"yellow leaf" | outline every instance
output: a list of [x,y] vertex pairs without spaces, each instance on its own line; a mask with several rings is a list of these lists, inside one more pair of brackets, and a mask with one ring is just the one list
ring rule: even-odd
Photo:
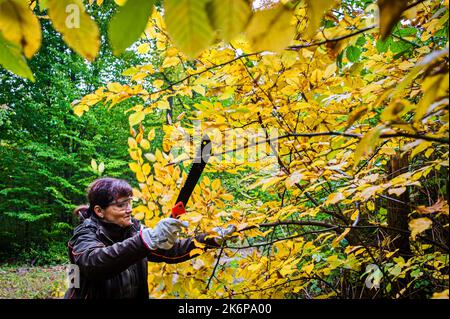
[[98,171],[101,175],[102,174],[105,168],[104,162],[101,162],[98,166]]
[[371,154],[377,143],[381,134],[381,132],[384,127],[385,126],[379,126],[372,129],[364,135],[358,144],[355,150],[353,159],[354,159],[353,169],[357,166],[362,156],[366,156],[370,154]]
[[328,65],[324,73],[323,77],[328,78],[333,76],[337,69],[337,67],[336,63],[331,63],[333,64]]
[[150,174],[151,168],[149,164],[147,163],[145,163],[142,167],[143,174],[147,176]]
[[27,0],[10,0],[6,1],[0,2],[0,32],[2,32],[5,39],[17,44],[23,48],[24,55],[28,58],[31,58],[38,50],[41,44],[41,27],[39,21],[28,6]]
[[196,57],[199,53],[205,49],[213,42],[215,34],[210,25],[206,10],[206,6],[207,0],[164,0],[165,20],[168,32],[175,45],[191,58]]
[[82,56],[91,61],[96,57],[99,51],[100,45],[99,29],[95,22],[85,11],[82,0],[47,0],[48,14],[52,22],[55,29],[62,34],[64,40],[68,45],[70,47]]
[[379,186],[371,186],[366,188],[365,188],[361,193],[360,195],[363,200],[367,200],[377,192],[377,191],[381,190],[381,187]]
[[91,166],[94,171],[97,171],[98,168],[97,163],[95,159],[91,159]]
[[119,93],[123,92],[123,86],[119,83],[115,82],[111,82],[107,84],[107,89],[111,92],[115,93]]
[[382,121],[387,122],[394,120],[396,120],[402,116],[403,116],[407,109],[403,100],[392,100],[390,104],[383,111],[380,117]]
[[199,242],[194,238],[193,242],[194,242],[195,247],[200,248],[205,248],[206,246],[206,244]]
[[422,121],[423,117],[432,112],[434,108],[439,104],[437,103],[433,103],[437,97],[444,96],[446,91],[448,92],[448,73],[447,77],[441,76],[435,76],[426,78],[422,85],[422,90],[425,92],[419,103],[416,110],[416,114],[414,116],[414,121],[418,122]]
[[257,271],[261,266],[260,264],[256,263],[253,264],[247,267],[248,270],[251,271]]
[[[355,211],[354,211],[350,218],[352,221],[355,221],[359,214],[359,211],[357,210]],[[369,203],[371,203],[370,201]]]
[[156,107],[162,110],[166,109],[170,109],[170,105],[168,101],[166,100],[161,100],[156,103]]
[[143,212],[139,212],[135,214],[134,213],[133,217],[138,220],[142,220],[145,216],[145,213]]
[[140,54],[146,54],[150,51],[150,47],[149,43],[143,43],[138,46],[137,51]]
[[252,46],[255,51],[269,51],[280,52],[289,45],[293,38],[295,30],[294,25],[290,23],[293,16],[293,12],[282,5],[278,5],[276,8],[258,11],[254,13],[245,31],[246,34]]
[[190,257],[192,257],[196,255],[200,255],[204,253],[204,250],[202,249],[196,248],[192,250],[191,250],[189,254]]
[[217,190],[219,189],[221,182],[220,184],[220,180],[217,179],[213,181],[211,185],[212,190],[218,191]]
[[129,118],[129,122],[130,126],[132,126],[136,125],[140,123],[144,120],[145,116],[145,113],[142,111],[138,112],[136,112],[130,115]]
[[375,206],[373,202],[374,201],[368,201],[367,203],[367,207],[370,211],[374,211],[375,210]]
[[320,69],[316,69],[312,72],[311,76],[310,81],[314,86],[319,86],[322,81],[323,73]]
[[204,186],[209,186],[211,184],[210,180],[208,176],[204,176],[202,182],[206,185]]
[[309,264],[307,265],[306,265],[302,267],[302,271],[307,272],[305,273],[310,274],[314,268],[314,264]]
[[156,160],[156,159],[155,155],[151,153],[147,153],[146,155],[145,153],[145,157],[151,162],[155,162]]
[[406,191],[406,187],[398,187],[400,188],[389,189],[388,192],[390,194],[394,194],[398,196],[399,196]]
[[205,95],[205,89],[204,87],[200,85],[195,85],[197,86],[193,86],[192,89],[194,91],[202,95]]
[[166,42],[160,41],[158,40],[156,43],[156,48],[161,51],[165,50],[166,48]]
[[134,162],[130,162],[129,165],[129,166],[132,171],[132,172],[136,173],[140,168],[140,165],[138,163]]
[[170,47],[172,48],[167,49],[165,53],[166,55],[166,57],[172,57],[176,56],[179,52],[175,47]]
[[411,159],[415,157],[418,154],[422,152],[428,148],[428,147],[432,146],[432,144],[431,142],[423,141],[416,147],[415,147],[411,153],[410,157]]
[[422,213],[423,214],[429,214],[441,212],[447,213],[448,216],[449,207],[448,204],[446,200],[438,199],[438,200],[434,205],[427,207],[423,206],[419,206],[416,208],[418,212]]
[[161,88],[164,83],[164,81],[160,80],[156,80],[153,82],[153,86],[158,89]]
[[142,139],[142,141],[140,143],[141,148],[145,150],[148,150],[150,147],[150,142],[146,139]]
[[341,192],[337,192],[339,193],[333,193],[329,195],[327,199],[324,203],[325,205],[334,204],[335,204],[340,201],[344,199],[345,198]]
[[351,125],[365,114],[366,114],[367,108],[368,107],[364,105],[362,106],[361,106],[352,111],[348,117],[347,122],[346,128],[348,129]]
[[448,301],[449,297],[449,289],[447,289],[441,292],[437,292],[433,293],[433,297],[432,295],[431,299],[447,299]]
[[147,137],[149,141],[152,141],[155,137],[155,130],[154,128],[149,132]]
[[73,109],[74,113],[75,114],[80,117],[86,112],[90,109],[89,108],[87,105],[83,104],[79,103],[81,104],[77,104]]
[[307,32],[307,36],[310,37],[314,36],[319,26],[324,13],[330,9],[334,2],[334,0],[308,0],[307,2],[309,7],[308,18],[309,20]]
[[142,172],[141,170],[140,170],[136,172],[136,177],[138,181],[139,182],[144,183],[146,181],[145,177]]
[[137,148],[137,143],[135,139],[131,137],[130,138],[129,136],[128,141],[129,148]]
[[304,175],[297,171],[295,171],[287,178],[285,182],[287,187],[290,188],[294,185],[300,182]]
[[283,176],[279,177],[272,177],[266,180],[264,180],[262,185],[261,190],[264,191],[271,186],[276,184],[280,182],[280,181],[285,179],[286,177],[287,176]]
[[334,239],[332,243],[332,247],[336,247],[342,239],[344,239],[345,236],[350,232],[351,228],[346,228],[344,232],[339,235],[338,237]]
[[411,68],[412,66],[413,68],[415,64],[411,62],[406,60],[407,61],[404,61],[398,65],[398,68],[402,70],[407,70]]
[[417,234],[419,234],[432,226],[432,221],[425,217],[423,218],[418,218],[410,221],[409,224],[409,228],[411,231],[411,235],[414,241],[415,239]]
[[190,212],[185,218],[192,223],[197,223],[203,219],[204,215],[201,214],[196,212]]
[[180,63],[180,59],[177,57],[166,57],[164,61],[162,67],[165,68],[166,68],[177,65]]
[[224,200],[229,201],[233,200],[234,196],[230,194],[225,194],[220,197]]
[[226,41],[230,41],[243,30],[251,14],[251,7],[247,1],[243,0],[229,0],[225,1],[221,0],[214,0],[208,4],[208,13],[215,30],[217,30],[221,38]]

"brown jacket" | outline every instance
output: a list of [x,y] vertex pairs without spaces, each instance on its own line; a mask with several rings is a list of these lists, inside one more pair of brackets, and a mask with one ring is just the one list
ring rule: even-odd
[[140,234],[142,227],[139,221],[132,219],[133,224],[127,228],[123,228],[117,225],[105,222],[94,216],[84,220],[74,231],[74,235],[68,243],[69,256],[72,264],[76,264],[79,268],[79,288],[69,288],[64,297],[68,299],[131,298],[136,299],[147,299],[149,295],[147,281],[147,262],[179,263],[194,258],[189,253],[192,249],[197,248],[194,243],[194,238],[199,242],[206,244],[206,248],[218,247],[213,239],[205,239],[206,234],[202,234],[192,238],[178,240],[170,250],[150,250],[145,244]]

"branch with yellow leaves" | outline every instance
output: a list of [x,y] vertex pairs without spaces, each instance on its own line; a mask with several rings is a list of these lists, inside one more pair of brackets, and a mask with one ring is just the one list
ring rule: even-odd
[[368,27],[367,27],[348,34],[336,38],[324,40],[323,41],[306,44],[302,45],[296,45],[290,46],[286,49],[288,50],[297,51],[304,48],[314,47],[315,46],[319,46],[325,44],[336,42],[355,36],[368,31],[376,28],[377,26],[378,25],[373,25]]
[[[329,231],[337,231],[348,228],[353,229],[365,229],[376,228],[388,230],[396,231],[400,233],[410,234],[412,232],[401,229],[386,226],[379,224],[370,225],[358,226],[354,223],[354,224],[350,226],[344,225],[335,225],[324,222],[318,221],[280,221],[268,223],[264,223],[256,225],[247,226],[243,228],[238,230],[238,232],[242,232],[256,228],[265,227],[276,227],[282,225],[314,226],[320,227],[324,227],[326,229],[310,231],[299,234],[292,236],[286,238],[278,239],[272,242],[246,246],[237,247],[231,246],[225,246],[225,248],[236,249],[240,249],[257,247],[261,246],[270,245],[274,243],[279,241],[293,239],[307,234],[324,232]],[[416,237],[421,239],[442,249],[447,252],[449,251],[449,247],[443,244],[421,235],[416,235]]]
[[[212,154],[212,156],[219,156],[231,153],[264,143],[271,143],[283,139],[293,137],[307,137],[330,136],[340,136],[360,139],[364,136],[361,134],[340,132],[334,131],[327,131],[325,132],[303,133],[291,133],[272,138],[268,138],[252,143],[221,152]],[[407,133],[403,132],[397,132],[395,133],[385,133],[378,136],[383,139],[389,138],[400,137],[404,137],[422,140],[444,144],[450,145],[449,138],[443,138],[425,135]],[[171,162],[165,165],[167,166],[176,165],[188,160],[192,160],[194,159],[189,157],[182,160],[175,162]]]

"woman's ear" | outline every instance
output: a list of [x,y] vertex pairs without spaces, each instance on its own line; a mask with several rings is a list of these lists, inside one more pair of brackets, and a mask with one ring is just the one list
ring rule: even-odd
[[104,218],[104,212],[102,208],[98,205],[95,205],[94,207],[94,211],[99,218]]

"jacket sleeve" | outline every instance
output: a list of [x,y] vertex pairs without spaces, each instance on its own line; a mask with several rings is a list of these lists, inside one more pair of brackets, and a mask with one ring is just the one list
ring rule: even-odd
[[191,257],[190,252],[194,249],[200,249],[195,244],[194,239],[198,242],[205,245],[204,248],[200,248],[204,251],[210,248],[215,248],[220,247],[213,238],[209,238],[205,239],[208,234],[201,234],[194,237],[189,238],[180,240],[177,240],[172,248],[167,250],[158,249],[156,250],[148,250],[148,256],[147,254],[148,261],[155,262],[163,262],[171,264],[180,263],[193,258],[200,254],[193,254]]
[[97,237],[94,229],[83,229],[76,233],[69,242],[69,250],[71,259],[80,269],[80,273],[90,279],[95,280],[107,279],[122,272],[140,260],[147,257],[148,250],[141,239],[139,233],[121,242],[116,243],[110,246],[105,246]]

